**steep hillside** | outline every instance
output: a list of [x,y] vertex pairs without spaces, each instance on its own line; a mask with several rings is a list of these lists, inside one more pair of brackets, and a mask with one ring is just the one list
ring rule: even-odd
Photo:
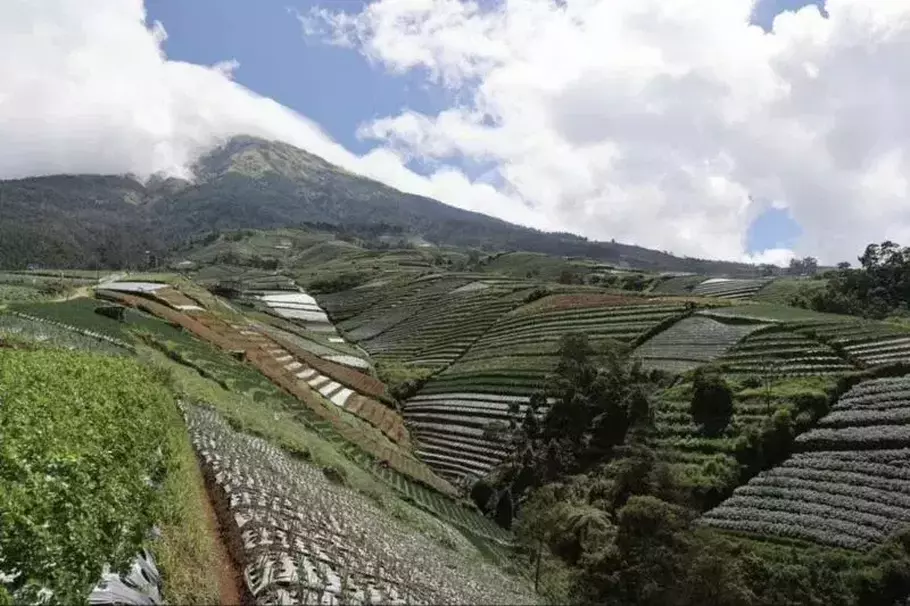
[[232,228],[280,228],[315,222],[377,237],[391,234],[418,242],[480,248],[492,251],[521,250],[560,256],[579,256],[633,267],[752,277],[755,268],[742,264],[685,259],[636,246],[590,241],[570,234],[544,233],[473,212],[458,209],[425,197],[407,194],[339,168],[307,152],[282,143],[237,136],[199,160],[195,182],[155,178],[143,184],[129,177],[83,175],[42,177],[0,182],[0,267],[22,267],[30,263],[87,267],[137,266],[146,260],[145,250],[158,255],[193,235]]

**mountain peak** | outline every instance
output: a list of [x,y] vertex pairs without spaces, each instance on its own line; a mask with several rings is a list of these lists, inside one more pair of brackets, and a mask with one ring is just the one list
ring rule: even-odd
[[326,171],[347,173],[342,169],[329,163],[320,157],[287,143],[275,140],[269,140],[249,135],[236,135],[200,158],[194,167],[194,172],[199,180],[208,181],[231,173],[256,179],[264,178],[271,175],[286,178],[294,181],[309,180]]

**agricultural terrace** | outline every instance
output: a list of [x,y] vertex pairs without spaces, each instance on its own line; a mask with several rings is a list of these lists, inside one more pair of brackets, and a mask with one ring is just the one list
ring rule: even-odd
[[723,495],[740,481],[745,470],[743,464],[751,464],[755,456],[762,456],[760,447],[742,439],[752,433],[760,434],[767,430],[776,414],[788,419],[797,419],[808,426],[820,413],[816,403],[827,401],[835,389],[836,377],[759,377],[761,385],[752,387],[733,382],[733,408],[732,415],[725,427],[718,429],[706,427],[696,422],[691,412],[692,383],[680,383],[660,394],[655,403],[655,431],[650,443],[660,459],[669,463],[685,484],[710,500],[719,495]]
[[648,340],[633,351],[632,357],[641,359],[644,369],[657,369],[673,373],[682,373],[720,358],[745,337],[768,326],[760,323],[726,323],[710,318],[694,316],[684,318]]
[[801,332],[827,343],[856,364],[868,368],[910,361],[910,329],[882,322],[864,321],[854,321],[848,324],[809,325],[801,328]]
[[856,321],[856,317],[834,314],[822,313],[794,307],[764,303],[744,302],[727,306],[697,311],[697,315],[723,320],[732,319],[739,319],[772,323],[795,322],[809,323],[832,323]]
[[[361,395],[345,391],[350,388],[307,365],[273,340],[247,326],[227,324],[213,315],[201,313],[191,318],[157,303],[123,294],[109,293],[123,304],[139,306],[161,316],[220,348],[233,352],[242,352],[243,356],[251,365],[247,371],[257,375],[253,369],[257,370],[274,384],[295,397],[300,406],[301,414],[305,411],[313,423],[326,423],[336,437],[349,441],[397,471],[438,490],[454,494],[455,489],[393,440],[407,443],[406,431],[397,413],[379,402],[365,402]],[[178,361],[196,366],[177,351],[168,350],[168,354]]]
[[388,298],[390,293],[411,283],[411,277],[396,276],[392,278],[378,278],[353,288],[331,293],[317,295],[317,299],[321,305],[329,314],[335,322],[342,322],[365,312],[371,307]]
[[131,349],[127,343],[105,337],[99,333],[93,334],[68,328],[51,322],[34,319],[14,313],[0,313],[0,341],[23,341],[61,349],[89,351],[97,353],[113,355],[126,355],[131,353]]
[[396,325],[418,314],[425,308],[436,304],[439,299],[445,296],[451,291],[469,283],[467,279],[434,275],[414,280],[405,285],[388,288],[386,295],[380,302],[361,313],[342,322],[338,326],[348,339],[357,342],[366,341],[375,337]]
[[369,340],[359,343],[381,362],[401,362],[438,369],[447,366],[457,359],[503,315],[522,303],[523,298],[528,293],[521,291],[516,294],[510,289],[498,287],[467,290],[457,289],[439,297],[434,304],[423,306],[416,315]]
[[441,545],[404,527],[373,502],[329,479],[318,467],[292,459],[263,440],[236,433],[212,411],[186,405],[185,414],[207,478],[216,495],[218,514],[227,532],[232,555],[243,569],[246,592],[258,603],[372,604],[377,603],[459,604],[464,603],[533,603],[533,598],[518,583],[478,560],[470,544],[454,530],[449,530],[449,545]]
[[781,327],[775,327],[774,329],[752,334],[736,345],[731,351],[721,358],[725,373],[736,375],[770,375],[778,377],[793,376],[816,376],[834,374],[840,374],[858,369],[826,344],[794,331]]
[[747,279],[711,278],[700,283],[692,289],[692,294],[698,296],[715,297],[725,299],[746,299],[751,297],[773,280],[773,278]]
[[690,296],[695,287],[703,282],[706,278],[700,275],[678,275],[663,279],[651,289],[650,294],[669,296]]
[[[35,603],[43,598],[58,603],[82,603],[100,580],[105,564],[116,570],[126,569],[146,544],[153,525],[174,523],[168,516],[184,504],[167,501],[176,497],[168,490],[168,479],[180,465],[175,459],[184,428],[170,392],[159,377],[128,358],[49,350],[23,351],[0,349],[0,435],[0,477],[4,478],[0,510],[4,530],[0,534],[0,602],[8,595],[16,603]],[[170,530],[151,547],[160,554],[173,548]]]
[[910,425],[910,379],[902,377],[870,380],[859,384],[842,397],[816,427],[797,438],[798,453],[777,467],[762,473],[734,491],[733,496],[701,519],[702,523],[715,528],[762,537],[793,539],[835,547],[863,550],[878,544],[910,522]]
[[518,406],[519,414],[523,414],[531,395],[544,387],[547,375],[555,366],[559,340],[562,335],[576,331],[585,332],[596,347],[608,340],[631,341],[686,313],[685,304],[664,302],[652,304],[644,298],[584,294],[580,295],[554,295],[517,309],[501,318],[454,363],[428,381],[416,396],[403,404],[403,412],[412,433],[419,445],[417,451],[422,458],[448,477],[481,476],[504,457],[502,445],[487,433],[492,423],[508,421],[510,406]]
[[125,293],[137,296],[144,296],[169,306],[176,310],[185,312],[204,311],[198,302],[186,296],[178,290],[165,283],[155,282],[105,282],[96,286],[95,290]]
[[343,338],[336,336],[330,336],[324,333],[315,333],[307,331],[298,325],[273,316],[253,312],[246,315],[252,320],[257,329],[274,338],[279,338],[289,341],[299,348],[322,358],[344,355],[358,357],[367,362],[363,350],[346,342]]

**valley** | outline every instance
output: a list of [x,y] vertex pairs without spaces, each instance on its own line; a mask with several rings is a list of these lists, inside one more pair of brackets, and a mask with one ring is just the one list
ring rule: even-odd
[[[3,534],[0,540],[0,598],[16,601],[75,602],[119,592],[128,603],[213,603],[235,595],[245,603],[531,603],[592,599],[557,584],[589,567],[563,552],[576,531],[555,516],[566,507],[597,507],[596,544],[573,538],[576,550],[624,549],[621,537],[633,507],[658,507],[686,541],[683,555],[706,544],[745,567],[756,556],[772,579],[785,559],[800,573],[823,561],[827,571],[855,579],[901,561],[895,546],[910,519],[910,478],[901,468],[910,451],[905,374],[910,370],[910,329],[901,324],[763,302],[764,290],[818,286],[795,278],[734,279],[608,268],[598,261],[523,253],[487,254],[455,247],[372,247],[315,229],[229,230],[174,252],[167,271],[8,270],[0,275],[0,389],[3,448]],[[629,405],[607,426],[596,420],[617,412],[606,399],[592,426],[566,427],[584,437],[579,457],[597,456],[554,484],[538,477],[561,441],[543,437],[582,389],[609,389]],[[720,381],[730,400],[705,412],[694,407],[704,381]],[[551,527],[544,563],[532,537]],[[675,575],[695,592],[713,576],[692,577]],[[567,350],[572,338],[604,362]],[[865,591],[852,585],[830,589],[844,597]],[[629,574],[631,563],[595,564]],[[635,416],[637,401],[646,402],[647,416]],[[596,505],[595,490],[613,504]],[[541,511],[541,498],[558,499]]]

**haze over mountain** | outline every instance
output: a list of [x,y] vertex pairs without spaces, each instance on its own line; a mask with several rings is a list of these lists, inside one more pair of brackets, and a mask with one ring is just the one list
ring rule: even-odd
[[271,228],[321,222],[348,228],[384,224],[423,238],[434,244],[476,247],[491,250],[522,250],[559,255],[584,256],[646,269],[716,273],[751,273],[747,265],[721,262],[699,262],[632,245],[592,242],[570,234],[542,232],[402,192],[329,163],[315,155],[285,143],[238,135],[199,159],[194,166],[194,181],[157,175],[144,182],[132,176],[61,175],[0,182],[0,267],[18,267],[33,263],[56,266],[116,266],[143,262],[146,249],[161,254],[168,248],[192,236],[215,230],[242,228]]

